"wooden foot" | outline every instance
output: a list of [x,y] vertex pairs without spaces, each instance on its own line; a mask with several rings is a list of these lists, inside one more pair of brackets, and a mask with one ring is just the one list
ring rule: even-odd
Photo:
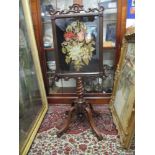
[[85,106],[85,109],[87,113],[88,119],[92,129],[93,129],[97,136],[98,140],[102,140],[103,138],[101,134],[96,127],[92,116],[92,112],[89,104],[86,108]]
[[71,117],[73,112],[75,109],[75,107],[71,107],[69,111],[68,118],[67,118],[65,123],[64,124],[63,128],[57,132],[57,137],[61,137],[61,136],[68,128],[71,121]]

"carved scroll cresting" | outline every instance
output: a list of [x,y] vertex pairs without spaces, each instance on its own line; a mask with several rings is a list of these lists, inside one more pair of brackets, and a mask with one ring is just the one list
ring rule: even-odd
[[71,7],[70,5],[68,10],[55,11],[54,9],[50,9],[49,12],[50,15],[64,15],[72,13],[72,14],[77,13],[88,13],[101,12],[101,14],[104,10],[105,9],[101,6],[98,8],[92,8],[94,9],[89,8],[88,10],[84,10],[83,5],[75,4],[74,3]]

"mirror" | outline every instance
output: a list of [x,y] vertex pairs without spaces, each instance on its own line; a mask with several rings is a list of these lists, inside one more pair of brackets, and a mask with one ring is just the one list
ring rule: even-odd
[[19,149],[20,155],[25,155],[28,151],[37,132],[47,110],[47,101],[44,87],[43,82],[37,50],[34,35],[32,23],[29,6],[29,1],[27,0],[21,0],[19,3],[19,57]]

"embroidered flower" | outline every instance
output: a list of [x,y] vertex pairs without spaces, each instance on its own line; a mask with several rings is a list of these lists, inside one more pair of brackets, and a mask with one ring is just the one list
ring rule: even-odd
[[66,31],[64,35],[65,41],[61,44],[62,46],[62,53],[65,54],[65,61],[67,64],[71,63],[73,64],[76,71],[79,71],[83,66],[88,65],[91,59],[93,54],[92,54],[95,49],[94,47],[95,43],[92,38],[91,35],[92,34],[86,35],[88,32],[87,33],[87,28],[85,24],[86,23],[81,22],[77,20],[78,21],[73,22],[67,26]]
[[71,39],[73,39],[75,36],[76,35],[72,32],[66,32],[64,35],[65,40],[68,41]]
[[77,35],[78,40],[81,42],[84,40],[84,32],[82,31],[80,31]]

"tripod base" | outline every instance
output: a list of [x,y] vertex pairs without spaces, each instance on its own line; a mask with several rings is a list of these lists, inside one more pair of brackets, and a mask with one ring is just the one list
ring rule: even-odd
[[72,103],[71,107],[68,112],[68,118],[67,118],[65,123],[64,124],[63,128],[57,132],[57,136],[60,137],[69,127],[69,125],[71,121],[72,115],[75,114],[77,115],[79,119],[83,119],[81,118],[85,115],[89,122],[91,127],[95,133],[98,139],[101,140],[103,139],[102,135],[98,130],[95,125],[93,118],[93,113],[95,112],[91,104],[87,103],[87,102],[83,97],[83,89],[82,78],[80,77],[78,78],[77,79],[77,92],[78,98]]

